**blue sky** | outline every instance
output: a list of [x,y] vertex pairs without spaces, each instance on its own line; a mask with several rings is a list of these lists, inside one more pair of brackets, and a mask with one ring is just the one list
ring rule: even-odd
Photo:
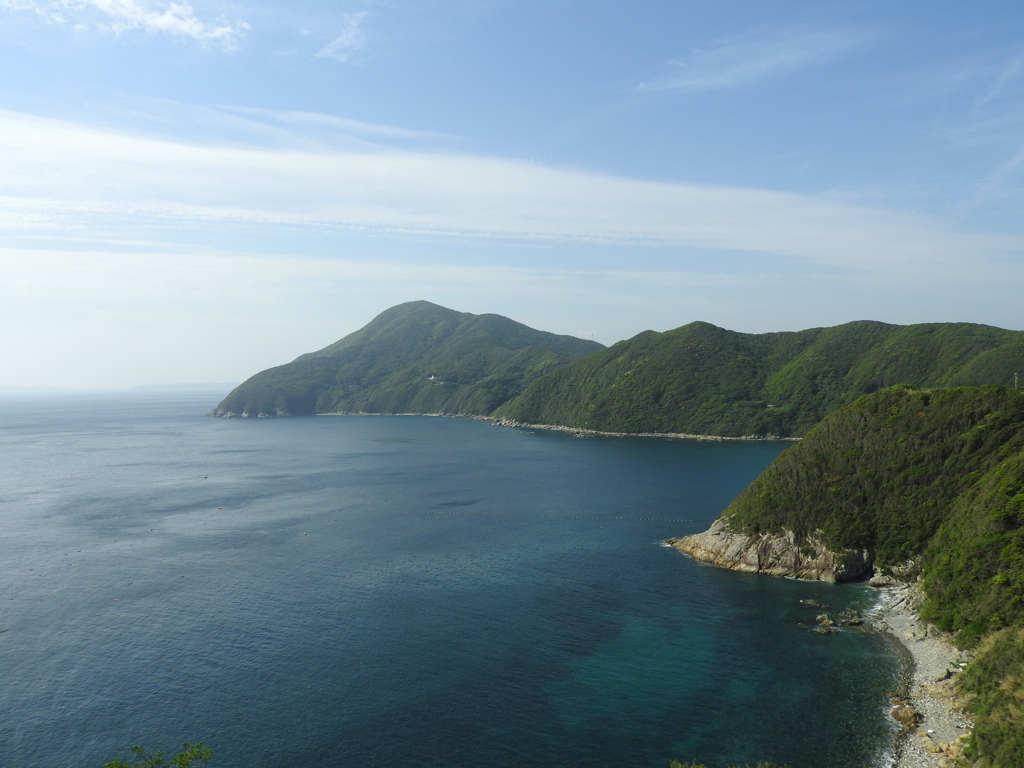
[[326,345],[398,302],[423,298],[463,311],[501,313],[539,328],[614,342],[645,329],[665,330],[698,319],[745,332],[795,330],[868,318],[892,322],[969,321],[1021,329],[1024,258],[1024,4],[1018,2],[612,2],[475,0],[326,2],[165,2],[161,0],[0,0],[0,355],[5,362],[0,385],[104,388],[179,381],[231,381]]

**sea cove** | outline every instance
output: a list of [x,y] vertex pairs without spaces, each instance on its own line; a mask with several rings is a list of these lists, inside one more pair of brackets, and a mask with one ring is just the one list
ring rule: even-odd
[[894,733],[886,695],[900,686],[901,664],[883,636],[849,630],[825,637],[811,632],[815,614],[801,600],[868,609],[874,596],[865,587],[789,581],[704,567],[661,545],[663,539],[699,532],[789,443],[588,437],[531,429],[496,429],[481,421],[419,417],[227,420],[202,418],[213,402],[193,397],[21,398],[0,401],[0,529],[4,558],[0,614],[0,702],[7,717],[0,731],[0,765],[100,765],[136,742],[164,750],[184,740],[202,740],[217,750],[214,766],[274,768],[286,766],[666,766],[671,759],[704,761],[710,766],[763,759],[809,768],[881,765]]

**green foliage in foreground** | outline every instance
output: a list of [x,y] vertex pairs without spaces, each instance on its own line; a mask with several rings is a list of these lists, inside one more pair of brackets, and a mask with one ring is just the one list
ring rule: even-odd
[[[677,761],[677,759],[670,762],[670,768],[707,768],[704,764]],[[789,768],[788,766],[765,762],[759,762],[755,765],[737,766],[731,766],[728,768]]]
[[164,760],[162,751],[147,755],[145,749],[140,746],[134,746],[129,749],[140,759],[131,763],[121,760],[116,760],[107,764],[102,768],[160,768],[165,765],[171,768],[197,768],[207,763],[214,756],[214,751],[210,748],[206,747],[201,743],[183,743],[181,752],[177,753],[167,761]]
[[1024,371],[1024,333],[968,323],[924,324],[901,326],[862,320],[840,326],[787,333],[745,334],[698,322],[662,333],[648,331],[606,349],[580,358],[534,381],[522,394],[499,408],[493,415],[525,423],[559,425],[603,431],[633,433],[681,433],[729,436],[800,436],[830,412],[876,390],[901,383],[924,387],[944,387],[1013,384],[1013,371]]
[[982,767],[1024,767],[1024,628],[1013,628],[1000,631],[989,637],[979,645],[977,658],[964,673],[961,684],[961,691],[968,696],[975,714],[975,726],[969,748],[969,756],[975,759],[982,758]]
[[401,304],[382,313],[365,327],[319,351],[301,356],[291,363],[259,372],[235,389],[213,410],[213,415],[273,416],[324,413],[434,413],[487,415],[535,379],[577,357],[604,348],[595,342],[535,330],[502,316],[461,313],[423,301]]

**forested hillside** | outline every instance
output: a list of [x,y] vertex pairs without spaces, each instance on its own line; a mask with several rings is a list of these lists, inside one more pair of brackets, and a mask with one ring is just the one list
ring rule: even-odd
[[980,654],[965,676],[964,691],[970,695],[978,718],[973,747],[994,768],[1018,768],[1024,764],[1024,444],[1024,394],[1000,386],[927,390],[900,386],[878,391],[828,416],[799,443],[787,450],[725,509],[721,517],[733,531],[757,534],[790,530],[797,533],[797,543],[814,533],[833,550],[864,549],[875,552],[875,566],[882,569],[918,557],[926,596],[922,617],[955,634],[960,645],[980,645]]
[[486,415],[520,391],[532,380],[582,355],[604,348],[599,343],[538,331],[499,315],[460,313],[422,300],[399,305],[384,312],[363,328],[317,352],[302,355],[293,362],[258,373],[233,390],[211,414],[219,416],[276,416],[321,413],[438,413]]
[[1024,333],[971,324],[929,324],[902,326],[866,321],[796,332],[744,334],[697,322],[663,333],[648,331],[606,349],[594,342],[538,331],[502,316],[461,313],[423,301],[406,303],[385,311],[362,329],[321,350],[255,375],[238,387],[212,412],[216,415],[280,416],[319,413],[439,413],[490,416],[519,423],[554,425],[608,432],[701,434],[725,436],[800,436],[832,411],[866,394],[900,382],[926,388],[1012,383],[1014,371],[1024,372]]
[[647,332],[577,360],[535,381],[519,396],[504,405],[493,415],[522,423],[559,425],[607,432],[651,432],[743,436],[800,436],[830,412],[862,395],[898,383],[935,387],[1012,384],[1014,371],[1024,372],[1024,333],[973,324],[927,324],[900,326],[861,320],[840,326],[785,333],[744,334],[697,322],[663,333]]

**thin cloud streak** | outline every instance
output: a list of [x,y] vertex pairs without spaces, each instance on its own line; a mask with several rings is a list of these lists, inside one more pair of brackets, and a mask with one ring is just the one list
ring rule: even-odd
[[538,292],[564,297],[579,293],[592,293],[598,285],[613,290],[667,289],[698,286],[761,285],[776,279],[764,274],[702,274],[685,271],[576,270],[520,267],[430,264],[411,264],[406,262],[204,253],[76,251],[46,249],[0,248],[0,296],[7,301],[84,301],[93,304],[137,304],[142,299],[146,305],[228,301],[260,305],[282,302],[290,297],[335,296],[340,288],[352,292],[354,283],[397,290],[408,288],[427,292],[440,288],[475,293],[500,287],[503,293],[537,296]]
[[13,233],[27,230],[83,234],[116,232],[126,238],[139,237],[139,228],[218,229],[253,233],[268,229],[325,232],[349,229],[422,236],[620,243],[745,252],[860,271],[884,273],[961,269],[965,252],[977,260],[995,260],[1024,250],[1021,238],[956,231],[924,217],[846,204],[820,197],[756,189],[651,182],[477,156],[392,150],[306,151],[196,145],[122,134],[0,111],[0,227]]
[[1024,144],[1021,137],[1024,126],[1024,47],[1016,45],[988,51],[934,68],[919,80],[918,90],[957,106],[944,108],[940,119],[932,129],[933,137],[941,143],[943,152],[970,153],[985,159],[974,167],[975,180],[966,183],[962,196],[949,210],[953,216],[988,216],[1002,212],[1011,215],[1019,209],[1024,196]]
[[707,48],[695,50],[686,58],[670,63],[676,70],[650,83],[642,83],[638,89],[653,92],[689,93],[748,86],[775,76],[826,63],[844,52],[863,44],[868,38],[863,32],[849,29],[821,29],[798,28],[781,30],[755,30],[714,41]]
[[1019,77],[1024,71],[1024,60],[1018,56],[1010,61],[1003,69],[996,81],[990,89],[979,101],[979,106],[992,101],[999,97],[1010,83]]
[[274,110],[262,108],[240,107],[229,105],[219,105],[215,108],[226,113],[247,116],[255,120],[271,121],[295,128],[306,129],[326,129],[345,134],[385,139],[420,140],[459,140],[458,136],[441,132],[419,131],[372,123],[322,114],[288,110]]

